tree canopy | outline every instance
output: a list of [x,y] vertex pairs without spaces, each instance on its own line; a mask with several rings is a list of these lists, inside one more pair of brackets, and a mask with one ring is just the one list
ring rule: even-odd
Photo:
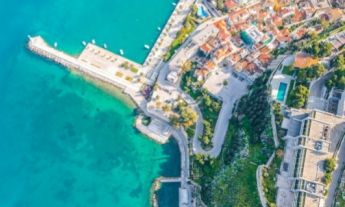
[[310,92],[307,87],[306,87],[302,85],[299,85],[293,89],[291,93],[292,99],[293,100],[292,103],[293,106],[298,108],[303,107],[307,99],[310,94]]

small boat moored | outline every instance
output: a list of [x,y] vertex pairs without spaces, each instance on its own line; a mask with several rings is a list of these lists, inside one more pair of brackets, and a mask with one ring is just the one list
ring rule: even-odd
[[158,30],[161,30],[160,26],[159,28],[158,26]]
[[86,46],[86,42],[84,41],[81,43],[85,46]]
[[149,45],[144,44],[146,45],[143,46],[147,49],[150,49]]
[[57,42],[55,42],[54,45],[54,47],[57,47]]
[[105,44],[103,45],[105,49],[107,49],[107,45]]
[[120,54],[123,55],[124,53],[122,49],[120,49]]
[[172,5],[176,6],[176,3],[173,2]]
[[92,44],[95,44],[95,40],[93,38],[92,40]]

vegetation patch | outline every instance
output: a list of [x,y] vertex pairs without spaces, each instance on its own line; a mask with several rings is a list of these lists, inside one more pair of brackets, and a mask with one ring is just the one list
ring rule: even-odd
[[291,107],[292,105],[292,98],[291,93],[294,87],[295,81],[296,80],[291,80],[289,86],[288,92],[286,100],[286,102],[285,102],[287,106]]
[[133,78],[129,76],[126,76],[125,79],[126,81],[131,82],[133,81]]
[[143,117],[141,121],[143,125],[148,126],[149,125],[151,121],[151,117],[146,116],[144,117]]
[[282,74],[287,74],[285,75],[293,76],[294,72],[294,65],[292,64],[288,66],[284,66],[282,72]]
[[138,69],[136,68],[131,68],[130,71],[134,73],[137,73],[138,71]]
[[118,73],[117,71],[115,75],[121,78],[123,75],[123,73],[122,73],[118,71]]

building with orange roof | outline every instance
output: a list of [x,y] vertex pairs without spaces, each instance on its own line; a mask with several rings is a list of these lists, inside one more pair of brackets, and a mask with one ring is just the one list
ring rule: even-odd
[[244,68],[248,65],[248,62],[244,60],[242,61],[237,62],[234,66],[234,69],[238,72],[242,72]]
[[258,67],[255,63],[251,63],[247,65],[243,70],[243,72],[249,75],[253,75],[259,68]]
[[279,47],[285,48],[284,47],[293,40],[291,39],[293,38],[288,37],[284,37],[283,35],[279,34],[276,38],[276,39],[279,43]]
[[213,56],[213,59],[217,65],[219,63],[227,56],[230,55],[231,51],[231,48],[223,47],[219,48],[218,47],[218,51],[217,49]]
[[264,20],[268,17],[266,12],[259,12],[257,16],[258,19],[263,20]]
[[245,22],[240,22],[242,23],[234,24],[233,27],[237,32],[239,32],[243,30],[247,29],[251,26],[249,25]]
[[232,0],[226,0],[224,4],[227,10],[229,11],[234,10],[237,6],[239,4],[236,3]]
[[241,52],[237,52],[232,54],[228,57],[228,61],[233,65],[242,59],[239,53]]
[[229,15],[228,13],[228,18],[231,23],[231,24],[235,24],[246,21],[249,18],[250,14],[246,8],[243,8],[237,11],[233,12],[232,11]]
[[316,58],[315,60],[311,55],[304,53],[300,52],[296,54],[294,63],[294,67],[303,69],[309,67],[318,63],[318,59]]
[[218,36],[222,41],[226,41],[231,35],[231,33],[227,30],[222,30],[224,31],[220,31],[218,34]]
[[277,13],[282,19],[283,17],[283,19],[288,17],[294,15],[295,8],[293,7],[283,7],[279,9],[278,9]]
[[302,12],[300,12],[300,11],[296,9],[294,12],[294,14],[292,18],[291,16],[291,20],[294,24],[295,23],[299,22],[306,18],[306,15],[304,11]]
[[312,8],[308,8],[302,11],[304,11],[306,15],[306,18],[311,18],[313,15],[315,11],[316,10]]
[[272,19],[273,23],[278,27],[282,25],[283,25],[283,19],[281,17],[277,16],[273,16]]
[[297,30],[297,31],[293,33],[292,37],[295,39],[301,39],[308,31],[309,30],[305,28],[301,28]]
[[215,65],[216,64],[212,61],[207,61],[204,65],[205,68],[209,70],[210,70],[214,69]]
[[273,59],[270,55],[266,54],[262,54],[257,58],[256,62],[259,67],[267,68],[267,67],[269,64]]
[[217,27],[219,31],[226,30],[227,25],[225,21],[223,19],[218,21],[214,23],[213,22],[214,26],[216,26]]
[[197,78],[198,82],[199,81],[206,79],[208,76],[209,78],[210,72],[209,70],[205,68],[200,68],[202,69],[198,69],[194,71],[194,77]]
[[210,53],[213,49],[213,47],[207,43],[203,43],[205,44],[201,45],[200,50],[206,55]]
[[280,30],[280,33],[285,37],[289,36],[290,32],[288,28],[283,28],[285,29]]

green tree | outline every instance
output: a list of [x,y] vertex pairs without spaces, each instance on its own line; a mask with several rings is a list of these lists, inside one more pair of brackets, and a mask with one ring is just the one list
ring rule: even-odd
[[339,89],[343,89],[344,91],[345,87],[345,76],[344,76],[339,80],[337,88],[338,87]]
[[205,94],[203,97],[205,105],[208,106],[210,106],[212,103],[212,101],[209,95]]
[[191,61],[186,61],[182,63],[181,68],[183,73],[186,73],[190,71],[192,66],[192,65]]
[[226,80],[224,80],[223,83],[224,86],[228,85],[228,81]]
[[315,39],[318,35],[316,31],[312,31],[308,33],[308,37],[312,39]]
[[322,76],[326,71],[326,70],[323,64],[317,64],[312,67],[312,71],[314,78],[318,78]]
[[198,116],[196,112],[192,109],[188,107],[184,107],[180,110],[180,114],[181,124],[186,128],[195,124],[198,118]]
[[331,181],[331,174],[330,173],[326,173],[324,179],[325,185],[328,186],[328,185]]
[[219,10],[223,10],[224,8],[224,4],[223,0],[217,0],[217,7]]
[[177,101],[181,101],[182,99],[182,95],[180,94],[178,94],[177,99]]
[[200,153],[195,154],[195,159],[202,165],[204,165],[204,154],[200,152]]
[[171,123],[174,128],[179,128],[180,126],[179,117],[176,115],[171,115],[170,114],[169,119]]
[[163,106],[162,109],[164,112],[168,112],[171,111],[171,106],[167,104]]
[[326,20],[322,19],[321,20],[321,25],[323,29],[325,29],[329,27],[329,24]]
[[297,74],[297,80],[298,82],[302,82],[306,81],[307,77],[307,73],[305,69],[298,69]]
[[220,104],[218,102],[214,101],[212,104],[213,109],[218,112],[220,109]]
[[343,66],[345,62],[344,60],[344,56],[342,55],[338,55],[335,59],[335,60],[334,64],[336,68],[343,68]]
[[319,46],[318,42],[313,42],[313,43],[310,49],[310,52],[313,56],[315,58],[319,57],[320,50],[321,50]]
[[191,12],[193,16],[196,16],[198,9],[197,5],[196,4],[192,4],[191,7]]
[[319,57],[325,57],[330,55],[333,47],[331,43],[327,42],[322,42],[319,44],[320,50],[318,58]]
[[310,93],[310,91],[306,87],[302,85],[299,85],[293,89],[291,93],[292,99],[292,105],[299,108],[303,106]]
[[126,68],[127,68],[129,67],[129,63],[127,61],[123,63],[122,62],[121,67]]
[[328,158],[325,160],[324,169],[327,173],[331,173],[335,170],[336,164],[336,160],[333,158]]

